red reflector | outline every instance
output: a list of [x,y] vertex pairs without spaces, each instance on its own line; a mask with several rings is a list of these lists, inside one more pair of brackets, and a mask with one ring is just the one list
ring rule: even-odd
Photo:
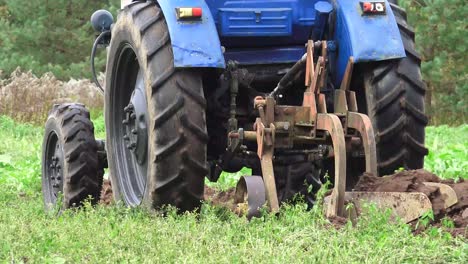
[[377,15],[382,15],[386,13],[386,6],[384,1],[368,1],[364,2],[360,2],[361,8],[363,12],[364,15],[372,15],[376,14]]
[[192,16],[195,17],[202,17],[202,8],[192,8]]
[[177,19],[180,20],[200,19],[202,16],[202,8],[197,7],[191,8],[193,7],[178,7],[180,8],[176,8]]
[[363,11],[366,12],[372,11],[372,4],[368,2],[364,2],[363,5]]

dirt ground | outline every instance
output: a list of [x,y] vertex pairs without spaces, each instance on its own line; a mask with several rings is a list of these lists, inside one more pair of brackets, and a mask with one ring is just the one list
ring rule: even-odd
[[105,179],[103,183],[102,189],[101,192],[101,198],[100,203],[103,204],[108,205],[112,203],[114,199],[113,198],[112,188],[111,183],[109,180]]
[[231,210],[235,211],[236,207],[235,203],[234,205],[235,188],[231,188],[231,189],[225,191],[221,191],[205,186],[204,195],[204,199],[214,205],[218,205],[230,208]]
[[[381,177],[377,177],[367,174],[362,175],[354,190],[359,191],[403,192],[421,192],[427,195],[432,202],[434,215],[434,220],[430,226],[442,227],[441,219],[447,218],[453,221],[455,227],[449,229],[445,227],[453,236],[460,235],[468,238],[468,181],[461,180],[456,183],[452,180],[444,180],[429,172],[421,169],[421,170],[402,171],[392,175]],[[234,188],[225,191],[221,191],[205,186],[205,192],[204,196],[205,200],[212,204],[226,207],[237,213],[236,206],[233,201],[235,192]],[[457,195],[458,203],[447,209],[443,207],[444,198],[437,187],[427,186],[422,182],[434,182],[447,184],[453,188]],[[112,191],[112,187],[109,181],[105,179],[101,195],[101,203],[107,205],[113,202]],[[339,217],[329,219],[333,226],[338,228],[346,223],[346,219]],[[416,221],[410,224],[414,227],[415,234],[422,232],[424,227],[419,226],[416,230]]]
[[[212,204],[227,207],[233,210],[235,209],[234,200],[235,188],[232,188],[226,191],[221,191],[205,186],[204,193],[204,199]],[[100,202],[101,204],[110,205],[114,201],[111,183],[109,180],[105,179],[102,186]]]
[[[422,170],[403,171],[390,176],[380,177],[376,177],[365,173],[360,179],[354,189],[357,191],[371,191],[394,192],[421,192],[427,195],[430,200],[431,200],[434,214],[434,221],[432,225],[441,227],[441,220],[446,217],[452,220],[455,226],[449,230],[453,235],[464,235],[468,237],[467,229],[468,223],[468,181],[461,180],[456,183],[452,180],[443,180],[430,172]],[[433,182],[446,184],[453,188],[458,197],[458,203],[446,209],[444,207],[444,198],[438,187],[428,186],[424,185],[423,182]],[[422,230],[415,230],[416,233]],[[416,223],[411,223],[414,227]]]

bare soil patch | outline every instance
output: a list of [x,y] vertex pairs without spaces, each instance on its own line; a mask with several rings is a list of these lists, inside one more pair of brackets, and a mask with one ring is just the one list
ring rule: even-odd
[[[434,174],[422,169],[418,170],[404,171],[391,175],[382,177],[378,177],[368,174],[363,174],[354,189],[358,191],[400,192],[421,192],[427,195],[432,203],[434,218],[432,225],[441,227],[441,220],[445,218],[452,220],[454,224],[454,228],[447,230],[454,235],[463,235],[468,238],[468,181],[461,180],[455,183],[453,180],[443,180]],[[438,187],[428,186],[424,185],[424,182],[433,182],[446,184],[453,188],[458,197],[458,203],[446,209],[444,207],[444,198]],[[419,229],[424,228],[421,225]],[[422,230],[416,230],[417,233]],[[416,226],[414,222],[412,226]]]
[[103,183],[102,189],[101,192],[101,198],[100,203],[102,204],[109,205],[114,201],[111,183],[110,180],[105,179]]
[[208,186],[205,186],[204,193],[204,199],[211,204],[219,206],[227,207],[233,211],[236,211],[235,210],[237,206],[234,204],[235,188],[231,188],[225,191],[223,191],[217,190]]

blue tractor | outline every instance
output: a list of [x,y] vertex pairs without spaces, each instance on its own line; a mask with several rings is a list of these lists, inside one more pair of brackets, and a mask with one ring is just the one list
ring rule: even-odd
[[320,188],[326,174],[330,175],[334,185],[327,212],[331,215],[344,215],[343,203],[354,192],[348,192],[364,172],[380,175],[387,175],[402,167],[406,169],[422,168],[427,150],[424,146],[425,128],[428,121],[424,111],[425,87],[420,74],[420,58],[414,47],[414,31],[407,24],[406,12],[392,0],[161,0],[138,1],[124,0],[115,23],[107,11],[99,10],[91,17],[94,28],[100,32],[93,49],[93,58],[97,45],[107,46],[107,65],[104,88],[107,141],[95,141],[88,111],[81,105],[72,104],[55,106],[47,123],[44,151],[43,187],[46,203],[54,204],[58,193],[63,193],[65,208],[77,204],[90,195],[97,199],[102,181],[102,170],[108,164],[115,199],[120,200],[129,206],[145,205],[153,209],[168,204],[185,211],[198,208],[203,199],[205,178],[216,182],[223,171],[236,172],[245,167],[251,168],[254,176],[240,177],[236,191],[236,203],[249,205],[246,213],[250,216],[257,215],[259,207],[266,203],[271,211],[277,211],[280,204],[301,193],[312,206],[314,202],[314,192]]

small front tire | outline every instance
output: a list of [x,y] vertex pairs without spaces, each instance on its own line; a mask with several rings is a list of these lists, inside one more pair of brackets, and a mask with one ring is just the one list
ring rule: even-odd
[[91,203],[97,203],[99,201],[103,178],[103,168],[99,166],[97,151],[97,146],[94,136],[94,128],[89,113],[83,105],[79,104],[63,104],[61,105],[55,105],[53,109],[50,113],[46,123],[43,145],[42,160],[42,190],[46,211],[54,208],[60,201],[59,197],[62,197],[62,202],[61,209],[66,209],[72,207],[81,205],[86,199],[90,198]]

